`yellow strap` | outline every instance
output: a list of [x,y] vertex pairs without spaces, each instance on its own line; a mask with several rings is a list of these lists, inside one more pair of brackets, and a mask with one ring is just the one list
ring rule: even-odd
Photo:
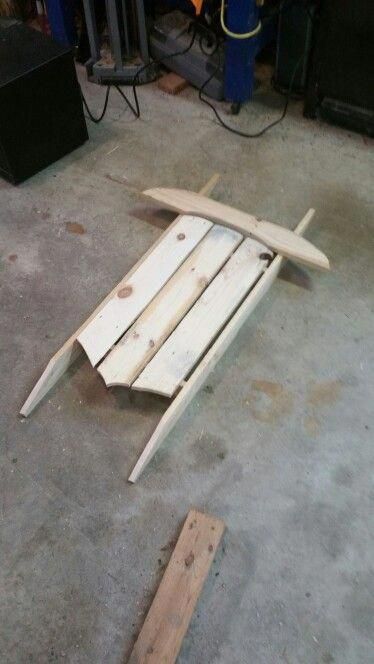
[[221,0],[221,5],[220,18],[221,26],[226,35],[232,38],[237,39],[248,39],[255,36],[261,31],[262,25],[260,20],[255,28],[251,31],[247,33],[235,33],[230,31],[227,27],[225,23],[225,19],[224,14],[225,8],[224,6],[225,0]]

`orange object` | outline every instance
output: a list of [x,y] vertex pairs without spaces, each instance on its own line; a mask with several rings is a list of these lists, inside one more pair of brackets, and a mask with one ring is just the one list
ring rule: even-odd
[[200,15],[203,3],[203,0],[191,0],[193,5],[195,6],[196,11],[196,15]]

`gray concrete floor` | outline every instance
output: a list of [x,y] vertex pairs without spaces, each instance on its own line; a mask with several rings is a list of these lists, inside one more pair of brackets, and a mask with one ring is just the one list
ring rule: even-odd
[[[1,511],[1,663],[120,663],[129,654],[188,510],[194,506],[225,519],[228,529],[178,658],[181,663],[248,664],[370,663],[374,661],[373,490],[373,155],[368,138],[302,118],[300,104],[292,104],[286,121],[259,140],[245,141],[219,128],[192,88],[172,99],[152,85],[140,91],[143,118],[136,122],[113,91],[107,118],[100,126],[89,126],[90,142],[17,188],[0,181],[1,285]],[[106,390],[101,379],[84,360],[67,375],[27,421],[20,418],[17,411],[52,354],[159,235],[172,218],[148,207],[136,194],[144,187],[163,185],[197,189],[217,170],[223,175],[214,196],[221,200],[293,228],[310,205],[318,211],[307,237],[330,256],[331,274],[306,271],[290,263],[243,329],[136,486],[125,480],[167,404],[161,398],[138,394],[130,397],[124,389]],[[283,102],[276,94],[264,91],[232,122],[252,130],[275,117]],[[92,108],[100,108],[103,91],[86,83],[85,89]]]

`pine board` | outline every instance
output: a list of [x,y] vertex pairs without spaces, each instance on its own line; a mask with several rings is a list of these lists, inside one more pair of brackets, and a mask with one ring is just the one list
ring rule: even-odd
[[176,660],[206,578],[225,529],[224,521],[192,509],[188,515],[166,570],[129,659],[129,664],[173,664]]
[[242,240],[242,236],[237,232],[215,225],[207,234],[173,276],[166,284],[128,331],[97,368],[107,386],[119,385],[130,386],[207,286]]
[[78,340],[87,354],[92,365],[96,365],[137,318],[205,235],[212,226],[211,222],[195,216],[183,215],[174,228],[173,232],[165,236],[128,280],[105,305],[98,314],[85,328],[78,336]]
[[180,189],[166,188],[155,188],[144,191],[144,195],[160,202],[174,210],[185,213],[201,215],[234,229],[246,235],[250,235],[283,256],[299,261],[307,265],[321,269],[329,269],[329,262],[326,256],[312,244],[303,238],[298,236],[292,231],[280,225],[259,219],[252,215],[208,198],[198,193]]
[[240,246],[160,349],[133,384],[134,389],[149,391],[171,397],[225,323],[232,314],[266,267],[268,261],[261,259],[260,255],[267,252],[267,248],[253,239],[246,239]]

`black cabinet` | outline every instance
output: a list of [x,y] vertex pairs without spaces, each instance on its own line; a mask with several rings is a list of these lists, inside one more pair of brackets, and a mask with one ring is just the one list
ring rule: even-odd
[[315,22],[313,55],[308,81],[304,112],[307,117],[315,117],[317,112],[326,119],[369,134],[374,135],[374,0],[322,0]]
[[15,20],[0,19],[0,175],[14,183],[21,182],[82,144],[88,138],[73,58],[71,50],[54,42],[46,36]]

